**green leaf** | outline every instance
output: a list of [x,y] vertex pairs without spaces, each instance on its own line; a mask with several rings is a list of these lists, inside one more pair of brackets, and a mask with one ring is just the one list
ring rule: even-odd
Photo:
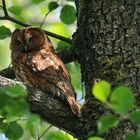
[[6,38],[10,36],[11,34],[11,33],[10,29],[4,26],[0,26],[0,38],[1,40]]
[[[24,19],[23,15],[18,15],[17,14],[16,19],[21,21],[23,22],[26,22],[25,17]],[[15,24],[15,28],[19,28],[20,29],[24,27],[18,24]]]
[[126,87],[120,86],[121,87],[117,87],[113,92],[110,99],[112,108],[117,112],[121,113],[122,114],[127,114],[134,106],[135,101],[134,100],[134,96],[131,90],[132,89],[130,89]]
[[14,85],[12,86],[7,87],[3,88],[0,88],[0,93],[3,92],[12,97],[25,97],[26,93],[25,87],[24,89],[21,85]]
[[20,6],[11,6],[13,7],[9,7],[8,10],[9,11],[13,14],[16,15],[21,15],[22,11],[22,7]]
[[99,82],[93,86],[92,91],[92,93],[95,97],[96,98],[101,101],[104,102],[106,102],[109,96],[111,90],[111,86],[110,83],[109,83],[106,81],[101,81]]
[[105,133],[108,129],[113,128],[117,126],[119,122],[118,118],[112,115],[103,115],[105,116],[101,116],[97,123],[98,130],[99,134],[101,134]]
[[4,110],[3,109],[5,106],[7,102],[7,99],[9,99],[9,96],[5,94],[3,94],[0,90],[0,110]]
[[38,129],[40,120],[38,116],[36,115],[32,115],[28,120],[26,124],[27,129],[28,129],[32,137],[36,139],[37,137]]
[[64,51],[62,50],[67,49],[71,48],[70,44],[67,43],[63,41],[59,41],[57,44],[57,48],[56,51],[59,52]]
[[42,2],[46,0],[32,0],[33,3],[37,4]]
[[62,9],[61,11],[60,18],[62,22],[69,25],[70,24],[74,23],[74,22],[76,19],[76,11],[74,7],[70,5],[65,5]]
[[[27,114],[29,112],[28,105],[24,98],[25,96],[25,92],[24,88],[18,85],[14,85],[16,86],[4,87],[6,88],[0,88],[0,100],[1,98],[0,105],[0,111],[1,111],[7,114],[8,118],[7,116],[8,120],[10,117],[17,117],[22,114]],[[18,101],[17,99],[18,97]]]
[[105,139],[98,137],[92,137],[88,138],[88,140],[105,140]]
[[131,134],[127,136],[126,137],[124,140],[140,140],[140,138],[138,136]]
[[7,113],[8,117],[7,119],[10,119],[10,117],[18,117],[20,115],[28,114],[29,112],[28,105],[24,98],[18,98],[18,100],[15,99],[17,98],[9,98],[4,108],[4,111]]
[[4,133],[8,125],[8,123],[1,121],[0,122],[0,132]]
[[130,117],[131,120],[135,125],[140,127],[140,112],[133,112]]
[[[24,17],[22,16],[24,15],[20,15],[18,16],[17,14],[16,19],[17,19],[23,22],[25,22],[26,21]],[[23,27],[23,26],[22,25],[22,27]]]
[[11,122],[6,129],[5,132],[6,137],[10,139],[20,139],[18,138],[22,137],[23,133],[23,128],[18,124],[16,123],[18,122],[13,121],[15,122]]
[[55,133],[50,133],[47,138],[46,140],[70,140],[68,137],[61,132],[53,132]]
[[53,2],[53,1],[49,3],[48,7],[50,12],[56,9],[59,5],[58,6],[57,2]]

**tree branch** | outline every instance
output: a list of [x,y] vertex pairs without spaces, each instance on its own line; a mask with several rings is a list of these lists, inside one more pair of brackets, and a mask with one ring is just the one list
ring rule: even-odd
[[[68,132],[74,136],[77,137],[82,140],[82,137],[84,137],[83,124],[79,118],[75,115],[72,112],[68,103],[60,99],[55,97],[48,93],[43,92],[38,89],[32,88],[27,88],[28,92],[28,96],[26,98],[27,102],[29,103],[31,112],[38,114],[48,122],[53,125],[59,128]],[[13,85],[18,84],[20,83],[13,80],[8,79],[4,77],[0,76],[0,87]]]
[[[75,115],[72,112],[68,103],[60,99],[55,97],[51,94],[40,90],[33,87],[32,88],[27,87],[28,95],[26,98],[26,100],[29,104],[31,112],[40,115],[44,120],[48,122],[52,125],[57,127],[71,134],[80,140],[87,140],[88,137],[97,135],[97,121],[102,115],[111,113],[110,112],[110,110],[106,109],[106,107],[98,101],[96,99],[92,98],[85,103],[82,107],[81,113],[81,117],[79,118]],[[128,119],[123,119],[120,123],[118,127],[112,129],[105,134],[104,137],[109,139],[110,140],[119,140],[124,138],[128,133],[132,133],[133,134],[135,133],[135,129],[134,127]],[[11,86],[11,85],[20,84],[19,82],[0,76],[0,87]]]
[[0,17],[0,20],[7,20],[13,22],[22,26],[25,27],[32,26],[28,24],[20,21],[12,17],[11,18],[8,14],[8,16]]
[[2,0],[2,3],[5,16],[8,16],[8,14],[6,6],[5,0]]
[[48,128],[47,126],[47,128],[38,138],[38,140],[42,140],[41,139],[47,132],[52,126],[51,124]]
[[[0,20],[8,20],[15,23],[20,25],[24,27],[32,26],[32,25],[22,22],[14,18],[9,15],[7,10],[5,0],[2,0],[3,7],[2,5],[3,8],[4,14],[4,16],[2,17],[0,17]],[[46,34],[50,36],[61,40],[66,42],[70,44],[72,43],[72,40],[68,38],[64,37],[60,35],[58,35],[54,33],[47,31],[45,31]]]

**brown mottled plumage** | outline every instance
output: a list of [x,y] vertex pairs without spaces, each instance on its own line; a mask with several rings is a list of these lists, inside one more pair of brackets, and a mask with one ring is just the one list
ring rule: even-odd
[[71,84],[71,82],[69,74],[65,66],[59,57],[55,53],[51,42],[45,33],[41,29],[30,27],[28,27],[21,30],[17,29],[13,32],[11,41],[11,45],[12,55],[11,53],[12,63],[18,80],[19,80],[25,83],[26,85],[35,87],[53,94],[53,95],[61,97],[63,99],[67,99],[73,112],[77,115],[80,116],[80,107],[76,100],[76,95],[74,90]]

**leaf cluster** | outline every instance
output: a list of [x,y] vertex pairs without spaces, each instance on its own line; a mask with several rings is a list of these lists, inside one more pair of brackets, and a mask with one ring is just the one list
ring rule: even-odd
[[93,86],[92,91],[93,96],[104,104],[106,107],[111,109],[114,113],[112,114],[108,114],[101,116],[97,122],[98,130],[98,134],[101,135],[114,128],[118,126],[121,121],[125,118],[129,119],[136,127],[137,129],[137,133],[136,135],[132,134],[128,134],[128,136],[123,139],[126,140],[136,140],[140,139],[140,133],[139,135],[140,129],[140,113],[138,105],[137,107],[135,101],[135,97],[131,89],[127,87],[123,86],[119,86],[114,89],[111,88],[111,84],[109,82],[105,81],[101,81],[99,82]]

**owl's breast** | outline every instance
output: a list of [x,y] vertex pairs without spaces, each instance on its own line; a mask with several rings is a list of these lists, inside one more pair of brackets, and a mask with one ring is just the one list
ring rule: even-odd
[[32,85],[30,81],[31,77],[31,75],[29,71],[26,67],[26,66],[20,63],[19,62],[19,66],[15,66],[15,72],[17,80],[22,82],[28,85]]
[[29,70],[26,64],[27,64],[27,57],[28,56],[24,55],[19,54],[17,58],[17,54],[15,58],[15,54],[12,58],[12,62],[15,72],[17,80],[29,85],[31,85],[30,80],[31,75]]

